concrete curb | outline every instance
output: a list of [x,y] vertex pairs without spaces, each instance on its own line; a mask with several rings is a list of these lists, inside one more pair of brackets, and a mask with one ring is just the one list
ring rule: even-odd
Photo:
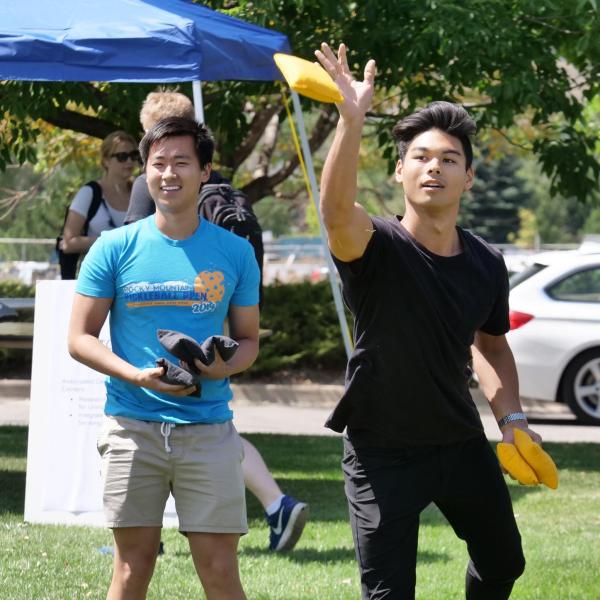
[[29,399],[31,384],[30,380],[18,379],[0,379],[0,399]]
[[[245,383],[233,385],[235,397],[231,404],[235,425],[241,433],[273,433],[289,435],[338,435],[323,426],[332,408],[343,393],[343,385]],[[600,443],[600,427],[587,427],[576,424],[573,416],[565,405],[545,402],[523,401],[523,407],[533,422],[533,427],[546,441],[565,442],[584,442]],[[0,380],[0,426],[7,425],[25,426],[29,423],[30,393],[30,380]],[[471,392],[480,412],[485,430],[490,440],[499,440],[499,431],[489,406],[480,390],[475,389]]]
[[276,404],[280,406],[299,407],[333,407],[341,397],[344,389],[344,385],[320,384],[271,384],[254,383],[250,384],[231,384],[234,397],[234,402],[239,405],[244,404],[263,405]]
[[[323,384],[313,383],[291,384],[257,383],[231,384],[234,397],[232,402],[239,406],[246,405],[264,406],[275,405],[284,407],[331,408],[336,404],[343,394],[344,386],[340,384]],[[0,401],[8,401],[29,400],[31,384],[30,380],[24,379],[0,379]],[[540,414],[556,416],[572,416],[567,406],[563,404],[527,399],[522,399],[523,408],[530,414]],[[488,404],[481,391],[474,388],[471,392],[477,407],[489,409]]]
[[[330,407],[334,406],[343,393],[343,385],[297,384],[243,383],[231,385],[234,396],[234,402],[238,405],[245,405],[249,404],[266,406],[272,404],[291,407]],[[31,380],[0,379],[0,400],[5,401],[30,400]]]

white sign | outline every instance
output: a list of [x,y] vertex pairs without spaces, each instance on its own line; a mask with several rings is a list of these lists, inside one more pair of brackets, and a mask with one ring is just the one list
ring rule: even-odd
[[[102,483],[100,473],[100,458],[96,445],[106,397],[103,375],[73,360],[67,351],[67,332],[76,281],[38,281],[36,291],[28,448],[24,521],[41,523],[91,525],[104,526],[104,517],[102,507]],[[163,524],[167,526],[177,526],[174,499],[170,497],[166,507]],[[110,346],[108,319],[98,339]]]

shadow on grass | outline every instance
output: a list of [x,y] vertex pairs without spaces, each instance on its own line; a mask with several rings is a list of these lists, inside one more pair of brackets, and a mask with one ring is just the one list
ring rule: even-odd
[[242,435],[258,448],[270,470],[281,471],[299,470],[310,474],[320,472],[325,476],[342,480],[341,461],[343,449],[341,437],[269,434],[244,434]]
[[559,470],[565,469],[589,472],[600,471],[600,444],[588,443],[544,443],[544,448],[553,458]]
[[[311,521],[348,521],[348,511],[344,494],[340,462],[342,451],[341,439],[333,437],[276,435],[272,434],[255,434],[246,436],[260,451],[269,467],[277,474],[277,481],[284,492],[310,504]],[[5,426],[0,428],[0,513],[23,514],[25,483],[25,472],[7,468],[7,463],[16,458],[26,458],[28,427]],[[560,470],[565,471],[594,472],[600,471],[600,444],[584,443],[548,443],[543,446],[551,454]],[[517,502],[527,494],[542,492],[546,489],[510,485],[510,491],[513,501]],[[249,492],[247,493],[249,519],[263,518],[263,508]],[[422,521],[434,525],[446,523],[440,513],[424,511]]]
[[[310,508],[310,519],[315,520],[329,522],[348,519],[348,511],[343,482],[319,479],[297,479],[277,478],[278,483],[284,493],[292,496],[300,501],[308,503]],[[248,519],[264,518],[264,509],[255,497],[248,490],[246,495]]]
[[19,471],[10,471],[0,470],[0,515],[12,514],[22,517],[24,512],[25,482],[25,472]]
[[[312,563],[331,563],[353,561],[355,560],[355,554],[353,549],[347,548],[335,548],[324,550],[320,550],[309,548],[297,548],[290,552],[284,553],[276,553],[267,549],[263,546],[242,546],[239,552],[240,556],[248,555],[254,557],[266,556],[273,557],[284,558],[291,562],[303,564]],[[448,562],[452,558],[448,555],[444,553],[418,551],[418,563],[425,563]],[[176,557],[188,558],[191,553],[179,550],[171,554]]]
[[[305,472],[309,475],[315,470],[342,480],[341,470],[342,444],[341,438],[314,436],[290,436],[274,434],[251,434],[245,436],[258,448],[270,469],[286,471],[293,470],[300,470]],[[600,471],[600,444],[590,443],[544,443],[544,448],[552,455],[559,469],[571,469],[583,471]],[[491,443],[494,452],[496,444]]]
[[[320,550],[309,548],[297,548],[291,552],[284,554],[277,554],[281,557],[284,557],[290,561],[300,563],[307,563],[316,562],[320,563],[341,562],[345,562],[349,560],[355,560],[355,553],[353,549],[345,548],[336,548],[324,550]],[[435,552],[420,551],[418,554],[418,561],[425,563],[446,562],[451,559],[448,555]],[[263,547],[255,546],[246,546],[241,549],[241,555],[247,554],[253,556],[273,556],[273,552]]]
[[[290,552],[282,553],[276,553],[268,549],[263,545],[259,546],[245,545],[240,547],[239,552],[240,556],[246,555],[254,557],[265,556],[284,558],[294,562],[303,563],[309,563],[313,562],[322,563],[345,562],[349,560],[354,560],[355,556],[354,550],[349,548],[333,548],[324,550],[320,550],[308,548],[297,548]],[[177,557],[189,557],[189,552],[184,550],[178,550],[171,554]]]
[[0,429],[0,461],[2,457],[21,458],[25,458],[27,453],[27,444],[28,428],[23,426],[2,426]]

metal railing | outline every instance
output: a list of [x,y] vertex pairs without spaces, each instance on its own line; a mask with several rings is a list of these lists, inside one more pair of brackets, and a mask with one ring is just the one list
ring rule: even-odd
[[[304,280],[319,281],[328,275],[325,244],[311,241],[294,243],[292,239],[264,241],[265,258],[264,262],[265,284],[277,281],[300,281]],[[59,272],[55,250],[55,239],[50,239],[5,237],[0,239],[0,279],[18,279],[26,283],[31,283],[38,279],[51,279],[58,278]],[[509,244],[496,245],[503,253],[508,261],[514,255],[526,256],[539,251],[573,249],[578,248],[579,244],[541,244],[534,250],[524,250]]]
[[[47,263],[51,261],[56,241],[55,239],[45,238],[19,238],[8,237],[4,238],[0,238],[0,261],[11,260],[29,261],[30,260],[42,260],[45,255]],[[32,250],[35,250],[35,256],[30,255]]]
[[44,238],[24,238],[6,237],[0,239],[0,279],[15,279],[27,284],[31,284],[40,279],[59,279],[59,268],[55,251],[56,239]]

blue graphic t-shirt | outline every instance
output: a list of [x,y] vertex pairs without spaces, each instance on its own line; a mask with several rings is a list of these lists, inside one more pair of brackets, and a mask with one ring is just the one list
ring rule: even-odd
[[[157,329],[178,330],[202,343],[209,336],[223,333],[223,326],[230,305],[250,306],[258,303],[259,271],[252,247],[247,241],[205,220],[201,220],[195,234],[184,240],[172,240],[159,232],[153,215],[138,222],[104,233],[93,245],[82,264],[75,292],[92,297],[114,298],[110,313],[110,333],[113,352],[131,364],[141,369],[155,366],[156,359],[163,357],[177,364],[177,360],[158,343]],[[232,397],[228,379],[215,380],[203,379],[201,397],[194,396],[178,397],[135,386],[115,377],[106,377],[107,395],[105,414],[145,420],[178,423],[214,423],[227,421],[233,417],[227,403]]]

